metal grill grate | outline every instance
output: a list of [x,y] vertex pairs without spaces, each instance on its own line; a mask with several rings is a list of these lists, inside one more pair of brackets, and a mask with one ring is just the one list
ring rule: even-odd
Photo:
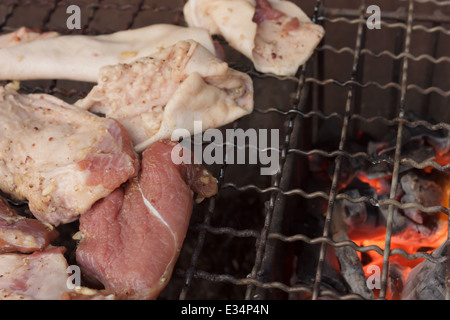
[[[331,289],[323,288],[324,263],[328,248],[350,247],[359,252],[375,251],[383,256],[380,297],[385,298],[390,257],[397,254],[409,259],[425,258],[434,261],[430,254],[409,252],[390,248],[392,218],[395,210],[408,206],[395,200],[400,165],[408,164],[415,168],[433,167],[445,172],[450,166],[431,161],[419,162],[403,156],[400,141],[405,127],[423,127],[433,130],[450,130],[450,112],[447,107],[450,94],[449,72],[450,2],[434,0],[384,0],[374,1],[381,9],[381,30],[367,30],[366,1],[324,0],[296,1],[315,22],[324,25],[327,34],[311,60],[293,77],[278,77],[256,73],[248,61],[222,42],[231,66],[252,75],[255,86],[255,110],[253,114],[237,121],[226,128],[274,128],[280,130],[280,149],[271,151],[280,153],[280,168],[276,175],[262,178],[256,165],[219,165],[209,167],[221,184],[218,196],[196,206],[189,231],[171,281],[159,299],[266,299],[312,298],[360,299],[359,295],[352,293],[342,295]],[[5,33],[21,26],[68,33],[100,34],[158,23],[184,24],[182,13],[183,1],[55,0],[28,1],[8,0],[0,2],[0,32]],[[368,197],[352,198],[338,192],[340,173],[344,160],[359,159],[376,163],[367,152],[354,152],[348,148],[348,142],[360,129],[381,134],[390,127],[397,131],[390,199],[376,200]],[[386,250],[376,246],[361,247],[350,241],[334,242],[330,235],[331,218],[336,201],[344,198],[355,203],[366,202],[376,206],[389,205],[389,212],[385,237]],[[86,95],[92,84],[55,80],[51,81],[27,81],[20,83],[23,92],[46,92],[72,102]],[[308,189],[308,158],[316,155],[335,160],[330,185],[314,190]],[[82,9],[82,30],[66,29],[66,8],[74,3]],[[310,232],[310,221],[305,222],[308,208],[316,208],[325,223],[319,233]],[[335,139],[324,147],[316,147],[323,126],[330,126],[336,129]],[[410,110],[439,119],[437,123],[420,120],[408,120],[405,115]],[[297,278],[298,269],[311,268],[311,278],[301,283]],[[316,252],[318,260],[302,261],[302,250]],[[419,204],[413,205],[425,211],[450,213],[447,207],[425,208]],[[316,201],[326,201],[325,211],[315,205]]]

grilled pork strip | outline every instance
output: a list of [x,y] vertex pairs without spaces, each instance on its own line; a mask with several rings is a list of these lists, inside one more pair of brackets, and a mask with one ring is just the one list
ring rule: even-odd
[[81,240],[76,252],[77,262],[88,277],[97,279],[111,292],[120,299],[154,299],[168,282],[182,245],[189,223],[193,206],[193,189],[202,197],[212,197],[217,191],[217,182],[213,176],[200,165],[175,165],[171,159],[171,152],[176,143],[168,141],[159,141],[154,143],[142,153],[142,170],[138,178],[131,179],[124,188],[119,188],[107,197],[94,205],[95,206],[80,218],[80,226]]
[[139,162],[127,132],[117,121],[99,117],[64,102],[52,96],[43,94],[20,94],[8,88],[0,88],[0,171],[3,177],[0,181],[1,190],[17,199],[28,200],[30,210],[37,219],[55,226],[73,221],[86,211],[98,200],[106,196],[138,172]]

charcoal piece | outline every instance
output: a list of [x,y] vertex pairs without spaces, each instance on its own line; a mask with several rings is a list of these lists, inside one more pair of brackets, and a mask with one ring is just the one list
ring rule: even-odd
[[[338,179],[339,183],[343,185],[346,185],[352,181],[356,177],[367,170],[371,164],[366,157],[362,156],[353,157],[351,156],[340,156],[340,167]],[[355,142],[349,141],[346,145],[346,152],[350,155],[360,153],[366,151],[364,147]],[[335,170],[336,165],[336,161],[332,161],[328,167],[327,172],[331,180]]]
[[[343,189],[339,190],[339,194],[346,194],[351,200],[345,198],[341,198],[336,201],[333,209],[333,225],[336,226],[337,230],[342,227],[347,230],[357,229],[363,227],[372,228],[376,228],[379,224],[380,213],[377,207],[370,203],[370,200],[376,201],[378,197],[376,189],[367,183],[363,182],[359,179],[355,178]],[[364,197],[364,201],[360,201],[359,199]]]
[[[406,216],[410,219],[416,223],[421,224],[425,223],[424,222],[424,216],[422,211],[417,208],[407,208],[403,209],[405,216]],[[402,197],[401,202],[402,204],[413,203],[417,203],[416,199],[415,199],[414,195],[408,194],[407,194]]]
[[404,287],[406,281],[405,272],[406,267],[403,266],[396,262],[392,262],[389,264],[388,279],[387,284],[388,288],[386,298],[390,300],[400,300]]
[[[410,203],[414,203],[422,205],[425,207],[440,206],[443,204],[445,191],[441,185],[435,180],[435,175],[423,175],[419,174],[414,171],[409,171],[400,178],[400,186],[404,194],[401,199],[402,204]],[[425,212],[415,207],[413,208],[407,208],[403,209],[403,213],[413,223],[420,233],[432,235],[439,226],[438,223],[440,212]]]
[[[335,253],[339,263],[341,274],[347,283],[352,293],[357,294],[366,299],[373,299],[373,292],[369,289],[367,285],[367,281],[365,275],[361,262],[357,254],[356,250],[349,246],[343,246],[341,247],[335,247]],[[347,233],[342,229],[333,234],[333,239],[335,242],[348,241],[349,239]]]
[[[320,244],[311,245],[311,244],[302,243],[297,246],[295,281],[292,285],[304,285],[313,288],[319,260]],[[349,289],[346,283],[338,269],[335,265],[335,262],[331,260],[332,254],[326,254],[327,257],[324,262],[320,284],[320,289],[321,291],[325,290],[333,292],[339,295],[349,294]],[[291,296],[291,299],[309,299],[310,297],[301,292],[295,296]],[[328,245],[327,250],[329,251],[334,249]]]
[[412,269],[408,276],[401,296],[402,300],[442,300],[445,298],[446,294],[445,282],[447,277],[446,272],[449,262],[449,249],[448,242],[446,242],[437,249],[431,254],[435,258],[445,257],[444,261],[435,262],[433,261],[425,260]]
[[[383,150],[383,152],[379,154],[374,154],[374,152],[369,150],[369,154],[374,164],[367,168],[366,174],[369,179],[374,179],[387,176],[392,175],[395,158],[395,147]],[[425,144],[423,140],[412,140],[402,146],[401,152],[401,159],[407,159],[412,160],[418,163],[421,163],[425,161],[436,159],[436,153],[433,147]],[[413,168],[412,164],[404,163],[400,163],[399,172],[402,173],[407,171]],[[369,147],[370,150],[373,146]]]
[[430,136],[426,137],[428,144],[430,144],[436,151],[436,152],[441,154],[448,153],[450,150],[450,131],[449,133],[448,131],[446,135],[436,136]]
[[[433,130],[429,129],[424,126],[414,125],[412,126],[404,125],[402,132],[401,142],[402,150],[408,144],[412,142],[419,145],[428,145],[441,152],[447,152],[450,148],[450,133],[443,129],[439,130]],[[394,154],[397,143],[397,127],[393,127],[380,142],[371,141],[368,145],[368,153],[372,155],[378,155],[378,156],[389,153]],[[435,120],[424,116],[424,115],[412,112],[406,112],[404,119],[410,122],[421,121],[425,121],[431,124],[436,124]]]
[[443,191],[440,185],[436,182],[426,176],[420,176],[414,172],[410,171],[401,177],[400,182],[402,188],[406,195],[410,195],[414,200],[414,202],[421,204],[426,207],[435,206],[441,205],[443,196]]
[[[337,200],[333,208],[331,224],[331,231],[333,239],[336,243],[350,240],[346,230],[357,229],[368,221],[368,214],[373,211],[367,201],[359,202],[355,200],[361,197],[376,198],[376,192],[374,188],[358,179],[354,179],[348,186],[340,191],[340,194],[346,194],[353,200],[341,199]],[[366,299],[372,299],[373,295],[372,291],[368,288],[366,279],[361,262],[355,249],[350,246],[339,246],[334,247],[334,252],[337,258],[341,275],[348,285],[350,292],[357,294]]]
[[[391,227],[391,231],[392,235],[397,235],[403,232],[408,226],[408,220],[395,206],[393,209],[393,215]],[[380,211],[384,219],[384,224],[388,223],[387,222],[388,217],[389,213],[389,205],[380,205]],[[379,200],[387,199],[390,197],[387,195],[381,195]]]
[[[343,215],[343,219],[344,223],[350,227],[353,227],[366,222],[368,213],[367,212],[366,204],[363,202],[353,202],[347,199],[343,199],[343,206],[344,210]],[[361,193],[357,190],[350,190],[345,193],[354,199],[361,197]]]

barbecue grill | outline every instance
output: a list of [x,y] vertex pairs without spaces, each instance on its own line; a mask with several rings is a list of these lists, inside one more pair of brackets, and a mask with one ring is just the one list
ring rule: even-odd
[[[158,299],[366,299],[359,293],[351,290],[337,267],[329,263],[341,248],[363,260],[369,252],[383,258],[377,295],[369,298],[387,299],[392,276],[390,258],[400,256],[411,261],[422,259],[434,264],[444,262],[429,251],[409,252],[402,248],[391,248],[394,217],[398,211],[413,207],[429,212],[442,212],[448,217],[448,197],[443,205],[426,208],[419,203],[401,203],[395,198],[404,165],[420,170],[430,166],[445,176],[449,166],[429,159],[419,160],[404,152],[403,136],[409,129],[424,128],[432,132],[448,132],[450,125],[449,97],[450,93],[450,2],[443,0],[348,1],[342,0],[295,0],[315,23],[324,25],[327,34],[309,61],[300,69],[295,77],[280,77],[258,73],[247,59],[228,46],[223,39],[217,38],[223,47],[231,67],[247,73],[252,77],[255,87],[255,108],[254,113],[220,129],[252,128],[279,129],[279,145],[268,149],[279,154],[280,164],[276,174],[269,176],[260,175],[262,165],[225,163],[207,166],[219,181],[219,192],[217,196],[195,205],[190,227],[171,280]],[[101,34],[159,23],[186,25],[182,13],[183,1],[57,0],[3,0],[0,4],[0,33],[7,33],[21,26],[69,34]],[[334,212],[342,199],[354,204],[388,208],[382,245],[361,245],[348,238],[332,238]],[[341,192],[343,174],[351,161],[360,161],[370,165],[388,164],[392,168],[389,197],[377,200],[367,195],[353,197]],[[48,81],[22,81],[20,87],[22,92],[43,92],[55,95],[71,103],[88,94],[93,84],[58,80]],[[374,157],[366,150],[355,150],[352,143],[363,134],[382,139],[388,131],[394,133],[392,157]],[[66,25],[68,5],[78,5],[81,10],[81,29],[69,30]],[[316,158],[328,160],[328,180],[314,183],[312,167]],[[381,11],[380,29],[368,29],[368,5],[377,5]],[[445,280],[445,299],[450,298],[450,289]],[[253,147],[248,142],[245,146],[233,145],[248,150]],[[442,244],[449,239],[446,232]],[[409,118],[412,112],[420,117]],[[62,226],[70,231],[71,226]]]

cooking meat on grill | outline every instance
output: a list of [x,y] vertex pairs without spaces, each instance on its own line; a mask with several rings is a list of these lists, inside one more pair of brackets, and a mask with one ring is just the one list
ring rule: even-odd
[[25,27],[22,27],[17,30],[13,32],[0,36],[0,48],[12,47],[17,45],[38,40],[46,39],[55,37],[59,35],[57,32],[37,32]]
[[166,24],[156,24],[150,26],[97,36],[77,35],[64,35],[56,36],[52,34],[46,36],[38,37],[34,34],[30,37],[35,41],[13,42],[14,46],[2,48],[2,46],[11,46],[10,38],[14,39],[18,34],[29,34],[29,29],[22,29],[9,36],[5,35],[5,41],[0,41],[0,60],[2,64],[0,71],[0,80],[62,79],[93,82],[97,82],[99,70],[102,66],[130,62],[138,58],[147,56],[181,40],[191,39],[200,43],[213,54],[215,54],[214,44],[208,32],[201,28],[189,28]]
[[295,74],[299,67],[307,61],[324,35],[324,29],[319,25],[314,24],[302,10],[290,1],[268,0],[240,0],[236,1],[224,0],[189,0],[184,7],[184,16],[189,26],[206,28],[211,34],[223,36],[233,48],[239,51],[253,62],[256,70],[265,73],[271,73],[283,76],[290,76]]
[[74,105],[119,120],[129,132],[137,151],[140,152],[152,143],[161,139],[171,138],[173,131],[178,128],[186,129],[192,135],[194,131],[194,121],[201,121],[203,130],[227,124],[253,111],[253,84],[251,78],[244,73],[229,68],[228,64],[218,59],[199,43],[190,40],[181,41],[154,54],[137,60],[129,64],[118,64],[101,68],[98,83],[85,98],[78,101]]
[[0,198],[0,253],[18,252],[25,253],[29,253],[46,248],[51,242],[59,236],[59,232],[52,226],[31,218],[27,218],[16,213],[4,198]]
[[50,300],[59,299],[64,292],[68,291],[67,282],[69,276],[67,272],[68,265],[63,253],[65,249],[61,247],[54,247],[41,251],[37,251],[29,255],[25,254],[11,253],[0,255],[0,300],[13,299],[27,299]]
[[213,196],[217,191],[217,182],[211,174],[200,165],[175,165],[171,158],[171,152],[178,143],[166,140],[153,143],[142,154],[142,170],[138,178],[131,179],[124,188],[120,188],[96,204],[80,218],[80,229],[81,239],[76,253],[77,262],[88,277],[97,279],[111,292],[121,299],[154,299],[168,282],[182,245],[189,223],[193,206],[193,191],[203,198]]
[[101,290],[95,290],[80,286],[75,286],[71,279],[69,266],[64,255],[66,249],[63,247],[49,247],[42,251],[37,251],[31,254],[10,253],[0,254],[0,300],[58,300],[62,299],[91,300],[98,300],[115,299],[114,295],[108,294]]
[[0,184],[1,190],[17,199],[28,200],[30,211],[40,220],[56,226],[62,223],[71,222],[90,208],[94,202],[106,196],[131,177],[137,174],[139,163],[128,134],[124,128],[115,120],[98,117],[86,111],[68,104],[55,97],[44,94],[20,94],[10,88],[0,88],[0,170],[2,177]]

